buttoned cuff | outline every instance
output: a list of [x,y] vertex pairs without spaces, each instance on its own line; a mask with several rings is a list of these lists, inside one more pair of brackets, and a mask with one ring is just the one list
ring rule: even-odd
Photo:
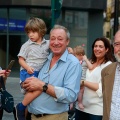
[[100,82],[99,84],[99,88],[96,92],[99,97],[102,97],[102,86]]

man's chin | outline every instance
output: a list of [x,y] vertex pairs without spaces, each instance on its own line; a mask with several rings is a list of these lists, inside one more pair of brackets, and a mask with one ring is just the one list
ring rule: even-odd
[[59,52],[54,52],[54,55],[56,56],[60,56],[63,55]]
[[59,49],[55,49],[51,51],[53,51],[53,53],[60,53],[60,50]]
[[120,56],[119,55],[115,55],[116,60],[119,62],[120,62]]

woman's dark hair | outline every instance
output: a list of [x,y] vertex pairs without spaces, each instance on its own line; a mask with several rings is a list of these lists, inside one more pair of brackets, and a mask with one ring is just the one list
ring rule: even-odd
[[97,59],[94,53],[94,46],[97,41],[102,41],[104,43],[105,49],[108,49],[107,53],[105,54],[105,58],[103,62],[106,63],[108,61],[109,61],[113,62],[114,60],[113,61],[112,49],[110,43],[110,42],[107,38],[103,37],[99,38],[95,39],[95,40],[92,45],[92,51],[91,62],[94,63],[95,63]]

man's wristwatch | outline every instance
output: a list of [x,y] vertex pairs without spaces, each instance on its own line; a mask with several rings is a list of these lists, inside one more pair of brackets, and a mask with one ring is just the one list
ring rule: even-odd
[[43,87],[43,92],[46,92],[48,88],[48,83],[45,83]]

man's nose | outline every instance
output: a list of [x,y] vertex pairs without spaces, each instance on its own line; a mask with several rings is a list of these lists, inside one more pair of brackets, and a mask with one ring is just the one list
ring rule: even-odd
[[54,43],[57,44],[58,44],[58,39],[55,39]]

